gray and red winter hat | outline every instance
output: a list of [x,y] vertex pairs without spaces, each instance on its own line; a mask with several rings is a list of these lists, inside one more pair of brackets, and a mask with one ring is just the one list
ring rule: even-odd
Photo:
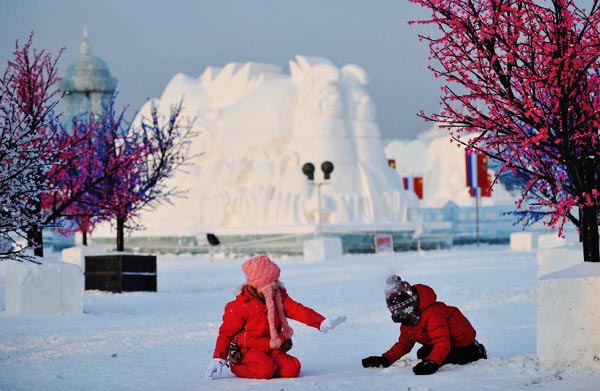
[[419,298],[418,293],[415,288],[411,286],[408,282],[402,281],[400,277],[396,275],[390,275],[386,281],[386,286],[384,290],[387,306],[392,316],[392,320],[397,323],[412,325],[418,323],[420,316],[418,309],[419,305]]

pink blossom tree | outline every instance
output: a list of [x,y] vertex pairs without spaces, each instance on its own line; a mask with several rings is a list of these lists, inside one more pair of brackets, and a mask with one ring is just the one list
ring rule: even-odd
[[27,247],[20,244],[19,238],[27,240],[28,245],[34,247],[36,255],[42,255],[42,229],[47,223],[47,216],[40,205],[43,192],[50,190],[51,186],[46,176],[48,172],[58,161],[57,156],[61,150],[54,145],[57,118],[53,112],[62,95],[56,86],[59,80],[57,63],[62,51],[55,57],[43,50],[32,49],[32,33],[27,42],[22,46],[16,41],[13,59],[9,60],[0,82],[0,243],[0,258],[24,258],[22,250]]
[[[56,86],[59,80],[57,63],[60,55],[54,58],[49,53],[32,49],[32,34],[27,43],[22,46],[16,41],[14,59],[10,61],[0,81],[0,258],[34,259],[21,251],[25,248],[32,247],[36,256],[43,256],[43,228],[55,228],[64,232],[80,230],[89,234],[96,223],[111,216],[102,213],[98,206],[99,200],[105,198],[106,180],[118,178],[121,172],[127,172],[129,166],[122,161],[111,157],[118,155],[119,141],[115,144],[111,134],[106,134],[103,119],[93,114],[77,119],[71,129],[64,129],[53,112],[62,95]],[[65,218],[75,222],[75,226],[64,225]],[[27,244],[23,247],[22,240],[27,240]]]
[[149,147],[132,131],[131,123],[124,118],[126,109],[116,113],[113,98],[101,117],[100,122],[103,136],[97,146],[104,156],[103,160],[105,165],[115,164],[119,169],[104,179],[95,204],[99,209],[99,213],[104,216],[115,225],[117,233],[117,251],[124,251],[124,237],[125,223],[128,219],[133,220],[136,215],[128,206],[137,203],[138,196],[133,190],[141,175],[140,168],[149,151]]
[[452,141],[502,162],[499,173],[518,172],[526,177],[516,208],[547,213],[544,223],[557,228],[562,236],[564,224],[570,220],[581,232],[585,261],[600,262],[599,249],[598,218],[600,146],[599,142],[600,114],[600,0],[590,0],[588,9],[584,9],[573,0],[409,0],[432,11],[431,18],[413,23],[437,26],[438,36],[420,35],[428,42],[433,63],[430,67],[435,76],[443,79],[440,114],[419,114],[426,119],[439,122],[448,128]]
[[45,193],[42,199],[42,206],[49,214],[49,218],[61,221],[54,228],[61,234],[68,235],[80,232],[83,238],[83,244],[87,246],[87,237],[98,223],[110,219],[98,205],[104,194],[104,182],[106,178],[116,176],[123,168],[119,161],[110,158],[114,153],[106,148],[113,148],[107,141],[111,136],[104,132],[102,117],[93,113],[85,113],[73,119],[72,126],[67,129],[61,128],[57,133],[56,142],[62,152],[60,155],[61,163],[52,167],[47,176],[52,186],[52,190]]
[[164,202],[169,202],[173,197],[182,195],[182,190],[166,181],[177,171],[184,167],[191,158],[189,151],[191,141],[197,133],[193,129],[193,121],[182,117],[182,102],[172,106],[167,117],[161,116],[156,105],[152,104],[149,117],[142,117],[138,125],[132,125],[123,120],[123,112],[117,114],[114,109],[114,99],[103,117],[103,132],[107,137],[107,151],[113,151],[112,159],[118,162],[120,169],[115,175],[107,177],[103,186],[101,199],[98,204],[104,214],[109,215],[117,228],[116,251],[125,251],[124,236],[125,229],[134,229],[140,227],[138,221],[139,213],[144,209],[151,209]]

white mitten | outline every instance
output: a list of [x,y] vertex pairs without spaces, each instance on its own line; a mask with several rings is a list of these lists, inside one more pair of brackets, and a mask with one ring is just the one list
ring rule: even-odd
[[338,326],[340,324],[346,321],[346,317],[344,316],[335,316],[333,317],[324,319],[321,324],[319,330],[322,332],[326,333],[331,330]]
[[219,359],[213,359],[206,372],[206,379],[211,380],[217,377],[221,376],[222,370],[223,367],[227,365],[227,361],[223,359],[217,358]]

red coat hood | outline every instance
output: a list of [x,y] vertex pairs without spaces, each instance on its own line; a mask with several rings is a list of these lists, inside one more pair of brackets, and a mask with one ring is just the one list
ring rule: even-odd
[[416,284],[412,286],[416,289],[419,296],[419,309],[421,312],[426,308],[433,304],[437,301],[437,296],[433,289],[427,285],[421,284]]
[[237,293],[236,298],[236,300],[242,302],[246,302],[253,299],[260,300],[260,299],[252,294],[249,290],[247,285],[242,285],[239,289],[236,293]]
[[[253,294],[248,288],[248,284],[244,284],[239,287],[236,291],[236,300],[242,302],[246,302],[252,300],[259,300],[264,304],[265,300],[258,297]],[[280,290],[283,294],[287,294],[286,290],[280,281],[278,284]]]

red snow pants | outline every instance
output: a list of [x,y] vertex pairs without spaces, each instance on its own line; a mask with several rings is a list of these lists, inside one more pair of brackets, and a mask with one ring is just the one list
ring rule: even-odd
[[291,378],[297,377],[300,371],[301,367],[300,361],[295,357],[289,355],[278,349],[272,350],[267,352],[263,351],[250,349],[243,354],[240,364],[231,365],[231,370],[236,376],[244,378],[261,379],[268,379],[276,377]]

